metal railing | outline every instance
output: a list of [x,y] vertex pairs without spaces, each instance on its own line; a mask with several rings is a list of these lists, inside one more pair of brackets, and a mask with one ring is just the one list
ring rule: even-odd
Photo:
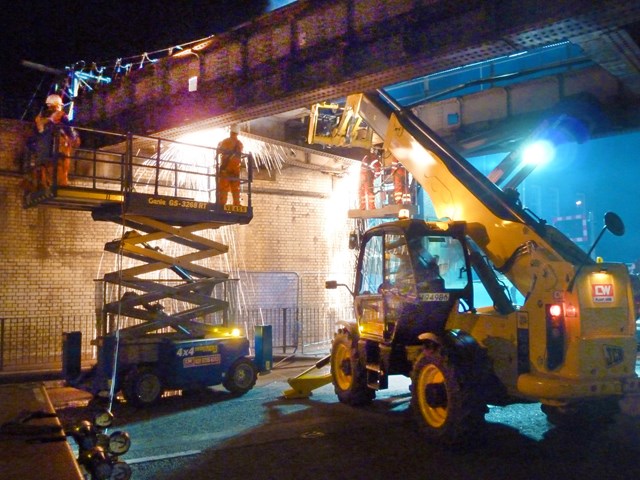
[[63,333],[73,331],[83,331],[82,356],[87,363],[95,359],[95,352],[91,342],[95,335],[95,314],[86,315],[0,318],[0,371],[14,372],[60,368],[62,360],[62,351]]
[[[85,315],[61,316],[0,318],[0,372],[10,372],[14,373],[41,370],[61,370],[64,333],[75,331],[82,331],[82,344],[81,351],[83,366],[89,366],[96,362],[96,347],[90,343],[96,336],[96,319],[94,313]],[[352,307],[322,307],[301,308],[258,308],[235,312],[231,312],[229,324],[239,327],[248,338],[253,347],[255,327],[259,325],[272,325],[273,353],[277,355],[328,353],[337,321],[352,318]]]
[[[80,146],[73,149],[70,159],[69,186],[116,192],[133,192],[151,195],[158,195],[216,203],[217,180],[220,173],[221,153],[215,148],[156,137],[117,133],[93,129],[73,127],[80,137]],[[58,186],[58,163],[63,161],[64,155],[60,151],[60,129],[51,138],[48,146],[33,146],[24,161],[23,171],[27,173],[42,166],[50,165],[52,186]],[[254,160],[250,154],[241,154],[241,162],[243,166],[240,177],[226,177],[239,182],[241,194],[247,198],[245,204],[251,206],[251,179]],[[34,138],[34,142],[49,140]]]

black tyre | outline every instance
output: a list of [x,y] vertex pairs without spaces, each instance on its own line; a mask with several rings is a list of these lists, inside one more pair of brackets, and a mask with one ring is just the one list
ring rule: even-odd
[[246,393],[253,388],[257,380],[257,369],[251,360],[247,358],[240,358],[231,365],[223,382],[223,386],[231,393],[241,395]]
[[338,332],[335,337],[332,345],[331,356],[331,371],[335,392],[341,402],[354,406],[359,406],[369,404],[375,397],[375,391],[367,386],[365,369],[359,359],[355,343],[349,334],[345,332]]
[[457,366],[448,358],[438,351],[425,349],[414,365],[412,376],[412,395],[411,404],[413,414],[421,430],[429,441],[448,445],[466,443],[484,422],[484,415],[486,408],[477,398],[477,394],[473,391],[472,382],[465,382],[464,373],[464,368]]
[[156,369],[152,367],[136,367],[127,374],[123,383],[123,387],[122,391],[126,401],[137,407],[145,407],[156,403],[162,395],[164,391],[163,383]]

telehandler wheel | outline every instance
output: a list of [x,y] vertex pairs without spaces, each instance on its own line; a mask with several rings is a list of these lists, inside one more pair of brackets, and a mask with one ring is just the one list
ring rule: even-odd
[[450,359],[436,351],[425,349],[414,365],[412,376],[412,396],[411,403],[413,414],[416,419],[421,430],[429,441],[450,445],[463,443],[467,441],[483,422],[486,406],[477,401],[474,393],[469,386],[465,386],[461,367],[455,365]]
[[138,407],[145,407],[156,403],[162,395],[164,388],[161,378],[155,368],[146,366],[148,367],[136,367],[129,372],[124,379],[122,391],[124,396],[128,403]]
[[238,358],[230,367],[223,382],[223,387],[233,394],[242,395],[246,393],[253,388],[257,380],[257,370],[252,361],[247,358]]
[[341,402],[354,406],[360,406],[368,404],[375,398],[375,390],[368,388],[366,380],[366,372],[359,359],[356,347],[350,335],[345,332],[338,332],[335,337],[332,345],[331,356],[331,371],[335,392]]

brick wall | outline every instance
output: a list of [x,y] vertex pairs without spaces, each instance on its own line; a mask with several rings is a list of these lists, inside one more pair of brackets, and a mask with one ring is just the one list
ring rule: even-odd
[[[92,221],[90,213],[40,207],[28,209],[22,208],[19,167],[26,140],[31,131],[31,124],[0,119],[0,193],[2,225],[0,232],[0,317],[33,317],[49,315],[72,315],[91,314],[95,307],[95,279],[115,269],[116,256],[103,250],[105,243],[119,237],[120,231],[116,224]],[[230,246],[230,253],[209,260],[212,267],[235,276],[241,271],[264,272],[293,272],[300,278],[301,298],[305,305],[317,305],[336,300],[335,293],[324,290],[324,280],[329,277],[350,283],[354,253],[346,248],[351,224],[347,217],[347,190],[353,185],[349,177],[339,178],[316,171],[294,167],[285,167],[270,180],[255,180],[253,198],[254,218],[249,225],[226,227],[206,234]],[[275,289],[274,295],[282,294]]]
[[89,212],[64,211],[46,208],[23,209],[22,202],[20,163],[27,137],[31,134],[31,124],[0,119],[0,196],[2,219],[0,234],[0,317],[22,317],[60,315],[73,315],[91,313],[94,307],[94,279],[98,271],[105,242],[116,235],[116,226],[93,222]]

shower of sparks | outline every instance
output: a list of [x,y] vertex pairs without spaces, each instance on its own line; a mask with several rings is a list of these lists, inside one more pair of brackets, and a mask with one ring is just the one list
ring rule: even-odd
[[253,156],[256,170],[259,170],[261,167],[267,170],[267,172],[276,171],[280,171],[282,166],[286,161],[288,155],[291,149],[282,145],[266,143],[252,138],[244,138],[240,135],[241,140],[245,146],[245,152],[249,153]]
[[[253,166],[256,170],[265,169],[268,171],[280,171],[282,166],[286,161],[288,152],[291,150],[283,145],[267,143],[245,135],[239,133],[239,139],[243,144],[243,153],[253,157],[254,162]],[[173,144],[171,151],[173,155],[171,159],[177,163],[186,164],[182,158],[187,157],[183,152],[190,153],[189,148],[197,148],[206,147],[215,149],[220,142],[229,136],[228,130],[218,128],[199,131],[186,134],[178,138],[178,143]]]
[[[133,185],[135,190],[142,193],[156,193],[164,195],[191,198],[198,201],[215,202],[215,196],[217,149],[218,144],[229,135],[227,128],[213,128],[185,134],[174,140],[139,138],[134,142],[133,169]],[[251,161],[254,171],[264,170],[268,173],[280,170],[292,150],[284,145],[268,143],[242,133],[238,136],[243,145],[245,170]]]

